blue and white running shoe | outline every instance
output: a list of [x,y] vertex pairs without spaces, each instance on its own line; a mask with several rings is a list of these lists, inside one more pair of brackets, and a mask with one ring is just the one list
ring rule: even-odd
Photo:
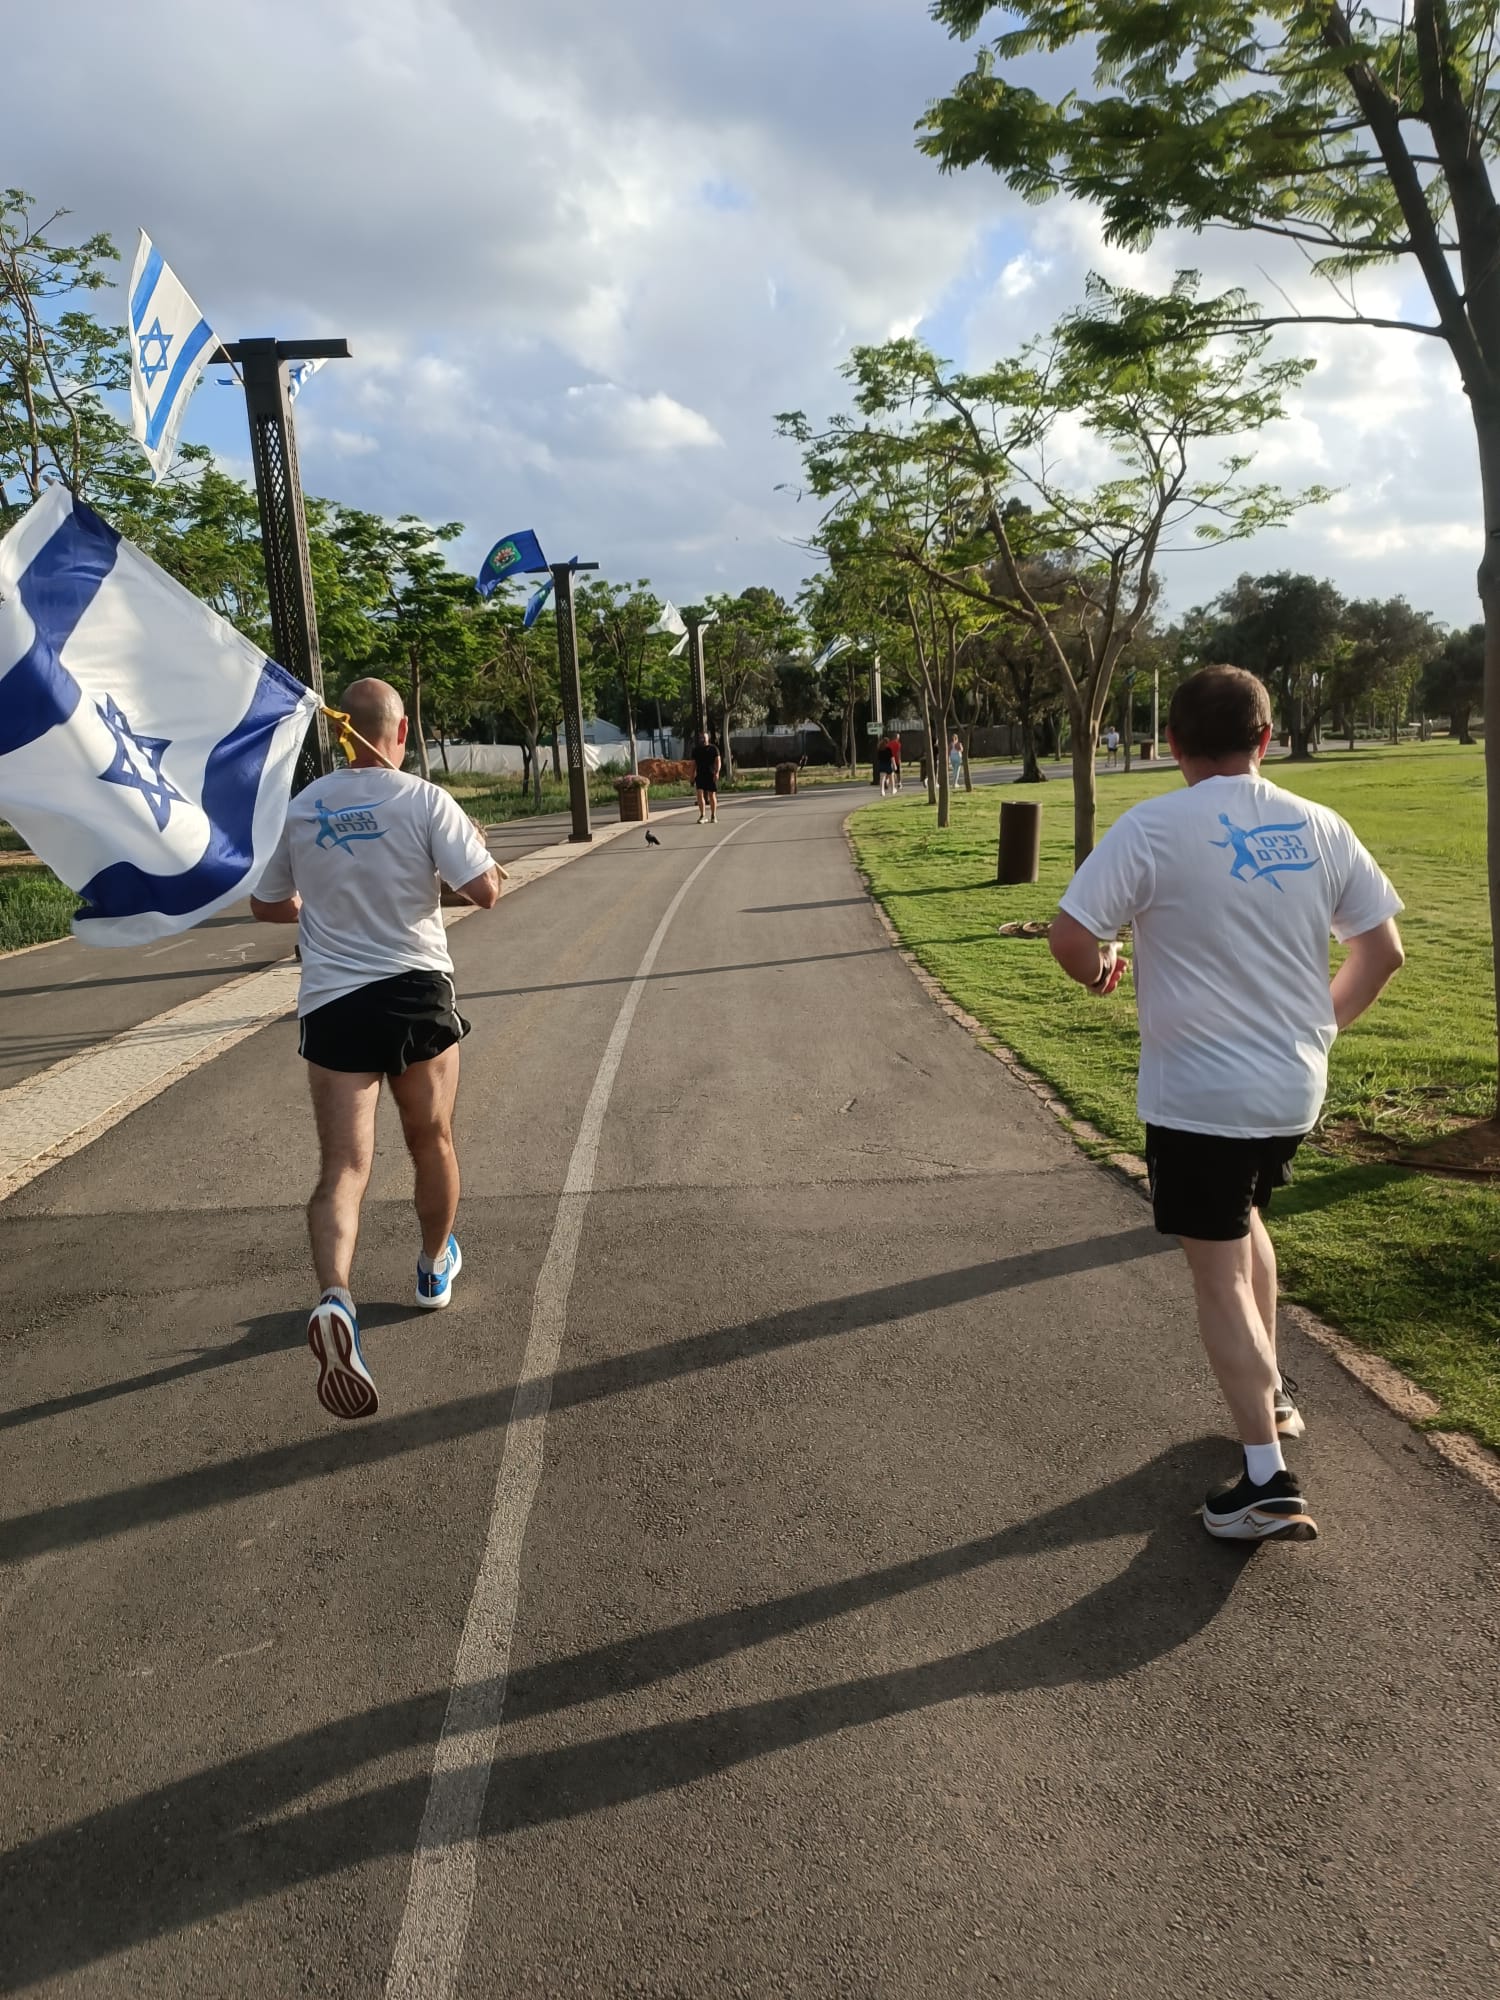
[[416,1301],[419,1306],[430,1309],[442,1309],[450,1303],[453,1281],[461,1271],[463,1258],[455,1235],[450,1234],[447,1246],[442,1256],[432,1268],[427,1268],[425,1258],[419,1256],[417,1275]]
[[375,1414],[379,1406],[378,1392],[361,1353],[357,1317],[339,1298],[327,1293],[311,1314],[307,1329],[309,1346],[321,1365],[316,1392],[322,1405],[337,1418],[352,1420]]

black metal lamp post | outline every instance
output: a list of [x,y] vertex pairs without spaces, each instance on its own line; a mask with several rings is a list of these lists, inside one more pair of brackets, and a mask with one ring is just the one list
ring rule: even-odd
[[[242,371],[259,508],[273,638],[277,661],[323,699],[324,692],[302,489],[284,363],[350,357],[347,339],[282,340],[255,337],[225,345],[213,359],[237,363]],[[299,766],[298,782],[306,782],[330,769],[330,742],[326,718],[319,715]]]
[[572,576],[576,570],[597,570],[598,563],[574,562],[549,566],[553,580],[562,703],[572,821],[570,843],[587,843],[592,841],[589,804]]

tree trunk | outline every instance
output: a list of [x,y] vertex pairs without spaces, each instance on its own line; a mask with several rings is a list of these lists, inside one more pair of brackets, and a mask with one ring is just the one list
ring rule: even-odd
[[[1487,811],[1487,860],[1494,996],[1500,996],[1500,405],[1483,404],[1475,397],[1473,405],[1483,493],[1486,540],[1477,578],[1485,625],[1483,697]],[[1500,1098],[1498,1094],[1493,1115],[1500,1125]],[[1497,1006],[1497,1023],[1500,1027],[1500,1010]],[[1497,1081],[1500,1085],[1500,1068],[1497,1064]]]
[[1456,738],[1461,745],[1472,745],[1475,740],[1471,732],[1471,718],[1472,712],[1470,704],[1454,705],[1450,720],[1450,735]]
[[561,763],[558,730],[555,724],[551,732],[551,756],[554,780],[561,781]]
[[720,745],[721,763],[721,779],[727,783],[733,781],[735,772],[732,750],[730,742],[730,713],[727,703],[721,714],[721,741]]
[[965,792],[971,794],[974,789],[971,766],[971,754],[973,726],[971,723],[963,733],[963,742],[962,773]]
[[928,696],[924,676],[921,697],[924,739],[924,761],[929,805],[936,807],[938,803],[938,791],[932,722],[932,706]]
[[443,767],[446,774],[451,776],[451,765],[448,757],[446,733],[441,730],[438,735],[438,740]]
[[525,746],[529,760],[530,781],[535,808],[540,812],[542,805],[542,779],[539,742],[535,732],[527,729]]
[[1095,846],[1097,817],[1097,795],[1096,772],[1098,733],[1097,721],[1081,714],[1071,714],[1071,761],[1074,792],[1074,858],[1075,870],[1088,856]]
[[1036,727],[1028,711],[1022,716],[1020,724],[1023,769],[1018,782],[1025,784],[1033,784],[1045,782],[1044,774],[1040,770],[1037,752]]
[[410,735],[415,737],[419,771],[423,780],[430,780],[430,768],[425,731],[422,720],[422,682],[420,660],[415,654],[410,658],[411,692]]

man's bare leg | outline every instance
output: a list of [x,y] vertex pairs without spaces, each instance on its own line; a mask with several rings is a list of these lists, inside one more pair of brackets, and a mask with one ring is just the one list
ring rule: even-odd
[[412,1064],[405,1072],[389,1081],[401,1117],[404,1137],[415,1171],[414,1199],[421,1230],[424,1255],[433,1263],[444,1255],[456,1216],[460,1193],[460,1175],[451,1130],[460,1069],[460,1047],[457,1043],[434,1059]]
[[1278,1441],[1272,1397],[1278,1380],[1273,1342],[1267,1331],[1257,1297],[1252,1237],[1229,1241],[1180,1238],[1194,1282],[1200,1336],[1243,1445],[1264,1446]]
[[1276,1362],[1278,1278],[1276,1257],[1273,1244],[1258,1210],[1251,1209],[1251,1244],[1253,1284],[1257,1307],[1271,1346],[1272,1358]]
[[320,1290],[351,1289],[350,1278],[358,1235],[361,1207],[373,1161],[375,1122],[381,1079],[379,1074],[338,1072],[311,1063],[307,1065],[320,1153],[320,1177],[306,1210],[312,1254]]
[[706,796],[702,789],[697,789],[695,794],[698,807],[698,817],[700,822],[704,819],[706,810]]

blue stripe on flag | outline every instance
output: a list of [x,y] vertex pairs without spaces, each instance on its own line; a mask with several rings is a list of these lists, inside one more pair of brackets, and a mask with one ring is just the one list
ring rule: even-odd
[[102,870],[81,889],[83,904],[74,922],[157,913],[178,917],[200,909],[240,884],[254,865],[253,828],[263,770],[277,728],[295,709],[307,690],[269,660],[245,714],[231,732],[218,743],[208,759],[200,802],[212,829],[203,857],[189,869],[165,875],[152,874],[133,863],[119,862]]
[[163,267],[163,258],[153,245],[140,279],[132,295],[130,310],[132,327],[138,332]]
[[147,427],[146,444],[149,450],[156,448],[171,416],[174,404],[185,380],[205,346],[213,336],[206,320],[200,320],[194,330],[183,342],[165,388]]
[[61,653],[114,565],[119,535],[88,508],[74,499],[71,512],[35,556],[18,581],[18,595],[36,630],[28,651],[0,679],[0,757],[22,749],[70,717],[82,696],[77,682],[61,662]]

